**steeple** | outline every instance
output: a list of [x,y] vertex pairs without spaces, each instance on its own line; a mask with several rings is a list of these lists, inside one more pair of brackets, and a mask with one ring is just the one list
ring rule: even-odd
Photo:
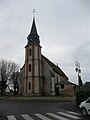
[[40,43],[39,38],[39,34],[38,36],[37,31],[35,21],[35,17],[33,17],[33,20],[31,29],[30,33],[27,38],[28,40],[28,44],[37,43],[39,44]]
[[33,21],[31,30],[30,34],[37,34],[37,31],[35,22],[35,18],[33,18]]

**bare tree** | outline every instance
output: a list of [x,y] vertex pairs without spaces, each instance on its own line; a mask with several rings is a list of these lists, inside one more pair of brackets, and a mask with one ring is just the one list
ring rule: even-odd
[[13,72],[13,75],[12,73],[10,80],[11,78],[11,82],[13,79],[14,89],[14,95],[18,95],[19,90],[19,86],[20,76],[20,72],[16,71],[17,72]]
[[3,59],[1,59],[0,62],[1,76],[1,93],[3,94],[5,92],[6,86],[7,81],[10,81],[15,82],[15,79],[12,78],[13,74],[17,72],[19,70],[19,66],[15,63],[14,62]]

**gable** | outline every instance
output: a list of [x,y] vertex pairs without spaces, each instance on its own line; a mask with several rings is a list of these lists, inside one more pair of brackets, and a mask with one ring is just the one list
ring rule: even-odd
[[11,92],[10,91],[9,85],[7,85],[6,90],[5,89],[6,93],[7,93]]

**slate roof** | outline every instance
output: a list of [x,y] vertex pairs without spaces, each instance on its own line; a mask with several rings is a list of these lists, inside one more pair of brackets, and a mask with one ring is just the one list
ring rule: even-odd
[[68,80],[68,78],[65,74],[58,66],[53,63],[48,59],[46,57],[42,55],[42,56],[45,60],[52,68],[54,71],[62,76],[67,78]]
[[35,18],[33,18],[32,26],[31,29],[30,33],[27,38],[28,40],[28,44],[36,43],[40,43],[39,36],[37,33],[37,30],[35,22]]
[[36,36],[37,32],[35,21],[35,18],[33,18],[33,21],[30,34],[35,34]]

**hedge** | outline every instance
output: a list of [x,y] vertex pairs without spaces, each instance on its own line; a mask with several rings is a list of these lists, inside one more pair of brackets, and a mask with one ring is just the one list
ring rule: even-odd
[[76,95],[76,105],[78,105],[83,101],[85,101],[89,96],[90,98],[90,90],[81,90],[77,92]]

